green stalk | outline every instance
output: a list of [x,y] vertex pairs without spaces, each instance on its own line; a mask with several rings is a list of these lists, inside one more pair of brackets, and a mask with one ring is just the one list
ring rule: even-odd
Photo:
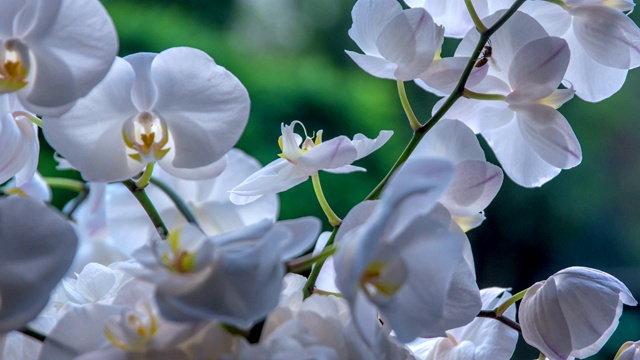
[[146,193],[143,189],[137,187],[136,182],[130,179],[121,182],[128,188],[144,209],[158,232],[162,240],[164,240],[169,232],[160,215],[150,199]]
[[322,252],[315,256],[309,254],[299,258],[291,260],[286,264],[288,272],[296,273],[300,273],[309,269],[315,264],[319,262],[324,262],[327,258],[331,256],[336,252],[337,248],[336,246],[326,246]]
[[312,175],[312,180],[314,191],[322,209],[327,217],[330,224],[335,227],[340,225],[342,221],[335,213],[331,208],[327,201],[325,197],[320,183],[319,174],[317,173],[314,175]]
[[420,128],[422,125],[418,120],[413,111],[408,99],[404,85],[404,81],[400,80],[397,80],[397,84],[398,92],[403,108],[408,119],[411,127],[414,131]]
[[464,95],[466,83],[486,43],[492,34],[496,32],[517,10],[526,0],[517,0],[493,26],[480,33],[480,37],[476,46],[454,90],[445,101],[442,106],[426,123],[416,130],[415,130],[412,138],[393,166],[387,174],[367,197],[365,200],[373,200],[377,199],[388,181],[393,174],[409,157],[423,136],[436,125],[439,120],[443,118],[446,113],[455,103],[458,99]]
[[478,32],[482,34],[483,33],[487,31],[486,27],[482,22],[477,13],[473,5],[471,0],[465,0],[465,4],[470,15]]
[[[303,295],[305,299],[309,297],[314,291],[315,285],[316,282],[322,267],[326,259],[320,259],[315,265],[312,269],[310,274],[304,286],[303,291]],[[335,237],[339,227],[337,225],[333,230],[324,248],[322,252],[334,243]]]
[[472,91],[468,89],[464,89],[463,92],[463,96],[466,98],[480,100],[489,100],[494,101],[496,100],[503,101],[506,99],[506,95],[496,94],[487,94],[479,93]]
[[136,187],[140,189],[144,189],[149,183],[155,166],[155,162],[150,162],[146,164],[144,172],[136,182]]
[[32,329],[28,327],[24,327],[24,328],[17,330],[17,331],[38,341],[43,342],[47,339],[47,337],[41,333]]
[[152,177],[149,182],[153,184],[165,193],[172,201],[176,207],[178,209],[188,222],[200,227],[200,226],[196,218],[180,195],[179,195],[170,187],[166,183],[162,181],[157,178]]
[[512,305],[516,302],[522,299],[525,295],[528,289],[525,289],[514,295],[495,309],[495,314],[496,312],[497,316],[502,316],[505,311]]
[[73,179],[58,177],[44,177],[44,180],[50,187],[74,191],[79,193],[86,192],[87,188],[85,183],[81,181]]

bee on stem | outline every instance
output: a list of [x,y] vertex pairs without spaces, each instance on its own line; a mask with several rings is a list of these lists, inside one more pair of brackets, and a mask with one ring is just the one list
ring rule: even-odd
[[479,68],[487,64],[490,59],[492,55],[492,49],[491,40],[489,39],[483,48],[483,49],[475,65],[476,68]]

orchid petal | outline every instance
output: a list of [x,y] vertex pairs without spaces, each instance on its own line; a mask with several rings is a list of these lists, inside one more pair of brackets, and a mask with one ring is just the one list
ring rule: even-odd
[[594,6],[580,6],[569,11],[573,17],[573,27],[575,35],[587,54],[597,62],[603,65],[619,69],[630,69],[640,66],[640,29],[629,17],[620,11],[610,7],[598,5]]
[[266,194],[273,194],[287,190],[303,182],[310,176],[299,172],[295,166],[285,159],[279,159],[272,162],[250,176],[240,184],[234,188],[230,190],[230,199],[232,203],[239,205],[246,204]]
[[190,48],[180,47],[166,50],[156,56],[152,64],[151,75],[158,89],[158,97],[154,109],[158,116],[167,122],[172,137],[175,155],[172,165],[177,168],[196,168],[211,164],[221,158],[238,140],[248,120],[249,108],[249,98],[246,90],[239,80],[223,67],[219,66],[204,52]]
[[28,92],[22,91],[18,93],[22,101],[29,110],[44,115],[60,115],[62,110],[67,110],[75,100],[86,95],[108,72],[117,53],[118,43],[115,27],[105,9],[99,1],[86,1],[81,4],[73,1],[46,1],[40,0],[34,9],[36,13],[32,15],[34,20],[33,25],[21,38],[32,53],[36,75],[28,86]]
[[365,54],[375,55],[379,55],[376,43],[379,35],[383,28],[393,17],[402,12],[402,8],[398,2],[394,0],[361,0],[356,2],[353,8],[352,13],[353,24],[348,33],[349,35]]
[[[514,112],[509,108],[507,103],[502,101],[481,101],[470,99],[460,98],[454,104],[445,114],[446,119],[457,119],[473,130],[474,133],[480,133],[503,126],[511,122],[514,118]],[[434,107],[433,112],[437,111],[444,103],[445,99],[441,99]],[[507,84],[501,83],[505,86]]]
[[551,94],[558,86],[561,82],[563,78],[569,63],[570,53],[568,45],[563,39],[555,37],[547,37],[531,41],[523,46],[514,57],[508,74],[509,78],[509,83],[513,91],[507,98],[507,101],[511,103],[536,101],[545,97]]
[[[128,157],[122,134],[122,124],[137,112],[131,100],[130,92],[134,82],[135,75],[129,63],[124,60],[117,58],[104,81],[94,88],[90,95],[78,101],[73,109],[58,118],[48,117],[43,118],[43,132],[48,142],[83,174],[84,178],[91,181],[104,182],[124,180],[133,176],[145,166]],[[87,121],[87,114],[92,114],[93,118]]]
[[218,160],[210,164],[201,167],[193,168],[178,168],[173,165],[173,161],[175,157],[175,152],[169,151],[166,156],[161,159],[158,163],[166,172],[176,177],[187,180],[202,180],[214,178],[222,173],[225,169],[227,165],[227,157],[223,156]]
[[346,136],[340,136],[321,143],[310,149],[298,158],[296,166],[298,169],[309,176],[317,173],[318,169],[330,169],[339,167],[350,164],[356,160],[358,153],[356,148]]
[[484,152],[472,130],[460,121],[444,119],[433,127],[424,137],[417,146],[413,153],[420,156],[444,158],[451,161],[456,164],[462,161],[469,160],[475,160],[484,161],[485,157]]
[[355,63],[368,73],[376,77],[387,79],[395,79],[395,72],[398,66],[395,64],[385,59],[379,57],[363,54],[356,53],[351,51],[345,51],[352,59]]
[[524,139],[536,154],[551,165],[561,169],[566,169],[574,167],[580,163],[582,159],[582,155],[580,145],[570,126],[564,117],[556,110],[548,106],[537,104],[528,104],[515,108],[519,126]]
[[626,79],[628,70],[624,69],[618,69],[605,66],[597,62],[586,53],[583,47],[574,35],[573,31],[569,31],[564,37],[567,41],[569,45],[571,53],[570,63],[565,76],[565,85],[575,88],[576,95],[582,99],[589,102],[598,102],[611,96],[620,90]]
[[357,151],[356,161],[372,153],[377,150],[381,147],[390,139],[394,131],[384,130],[379,132],[379,136],[374,139],[370,139],[362,134],[356,134],[353,138],[352,143]]
[[[436,60],[432,63],[430,67],[415,80],[420,87],[439,96],[445,96],[453,92],[465,68],[470,60],[468,57],[449,57]],[[472,87],[478,84],[487,74],[489,66],[474,67],[474,66],[467,80],[467,87]]]
[[151,71],[152,64],[157,55],[156,53],[135,53],[124,58],[132,67],[136,75],[131,92],[132,101],[135,107],[141,111],[152,111],[154,103],[157,101],[158,91],[157,87],[153,82]]
[[484,210],[494,198],[502,185],[503,175],[501,169],[485,161],[471,160],[466,160],[456,165],[456,174],[453,182],[447,190],[439,200],[452,214],[455,217],[462,217],[471,216]]
[[[506,82],[509,79],[507,75],[512,63],[514,57],[523,46],[531,41],[549,36],[548,34],[536,20],[527,14],[518,11],[501,27],[491,37],[492,55],[489,61],[489,70],[488,75],[496,76]],[[479,38],[479,33],[473,28],[464,38],[456,50],[455,56],[470,57]],[[503,9],[483,19],[485,26],[492,26],[504,13]],[[528,31],[521,31],[524,27]]]
[[274,224],[274,228],[285,228],[292,234],[282,240],[278,245],[280,249],[281,259],[283,262],[303,253],[313,245],[321,228],[321,223],[319,219],[312,217],[306,217],[293,220],[280,221]]
[[437,50],[436,46],[442,36],[442,29],[436,26],[428,12],[421,8],[406,10],[392,18],[383,28],[376,42],[380,55],[387,60],[398,65],[394,77],[399,80],[412,80],[427,69],[432,62]]
[[560,169],[549,164],[536,154],[524,138],[522,134],[517,121],[513,121],[508,124],[499,128],[486,131],[482,134],[494,152],[504,171],[511,180],[520,185],[526,187],[539,187],[560,173]]
[[[18,329],[34,318],[47,304],[50,293],[67,271],[73,260],[77,243],[77,237],[72,227],[61,215],[35,199],[10,196],[0,200],[0,243],[3,249],[0,253],[0,333]],[[37,218],[36,222],[27,220]]]

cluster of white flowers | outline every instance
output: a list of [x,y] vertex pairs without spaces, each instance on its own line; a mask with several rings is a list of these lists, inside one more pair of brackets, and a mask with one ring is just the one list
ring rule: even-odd
[[[364,53],[346,51],[356,64],[373,76],[397,81],[400,97],[415,137],[378,187],[341,220],[324,197],[319,171],[343,174],[366,170],[351,164],[381,148],[394,133],[383,129],[374,140],[361,134],[324,139],[322,129],[309,134],[300,120],[281,125],[280,158],[263,167],[234,146],[247,126],[250,104],[247,91],[238,79],[201,50],[181,47],[117,58],[118,40],[112,21],[98,0],[0,0],[0,184],[4,183],[0,211],[0,359],[509,359],[520,336],[549,360],[584,358],[597,353],[616,328],[624,305],[637,305],[632,293],[617,278],[595,269],[576,267],[565,269],[512,296],[507,288],[478,289],[472,251],[466,232],[482,224],[485,210],[501,188],[504,173],[517,184],[537,188],[583,160],[579,142],[558,108],[576,95],[591,103],[609,97],[621,88],[628,70],[640,65],[640,30],[626,15],[635,6],[632,0],[454,0],[390,0],[357,0],[349,35]],[[322,233],[322,222],[312,216],[278,222],[278,194],[310,179],[332,230]],[[87,182],[43,177],[38,173],[38,127],[57,154],[60,168],[77,170]],[[403,84],[408,80],[441,98],[424,124],[414,117]],[[49,206],[52,185],[78,190],[80,195],[60,211]],[[617,359],[640,359],[639,343],[627,342],[620,349]],[[440,57],[445,36],[462,39],[453,57]],[[476,135],[484,136],[503,168],[487,162]]]

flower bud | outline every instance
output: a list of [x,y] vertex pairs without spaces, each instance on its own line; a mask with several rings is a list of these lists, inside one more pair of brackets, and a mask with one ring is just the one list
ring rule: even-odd
[[640,360],[640,341],[633,342],[629,341],[623,344],[619,350],[614,360]]
[[526,342],[540,350],[551,360],[588,357],[598,352],[616,328],[622,311],[622,304],[633,305],[638,303],[625,285],[613,276],[598,270],[582,267],[571,267],[558,272],[545,281],[538,282],[529,289],[523,299],[518,313],[522,329],[522,335]]

